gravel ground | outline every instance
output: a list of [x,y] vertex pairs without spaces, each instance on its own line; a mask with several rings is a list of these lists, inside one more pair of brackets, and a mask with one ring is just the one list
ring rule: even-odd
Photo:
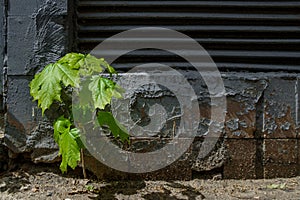
[[211,179],[207,180],[196,179],[191,181],[176,181],[172,182],[158,181],[133,181],[107,182],[97,181],[90,175],[91,179],[83,179],[79,177],[80,171],[71,171],[66,175],[62,175],[56,167],[44,165],[43,166],[30,164],[27,163],[22,165],[19,169],[9,172],[5,172],[0,175],[0,199],[6,200],[13,199],[61,199],[65,200],[88,199],[124,199],[134,200],[149,199],[153,200],[166,199],[174,200],[179,199],[238,199],[280,199],[284,200],[293,199],[300,199],[300,177],[285,179],[281,178],[264,180],[215,180]]

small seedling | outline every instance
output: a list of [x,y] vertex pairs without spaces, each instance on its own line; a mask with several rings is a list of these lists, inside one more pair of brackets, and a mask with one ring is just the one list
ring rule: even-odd
[[[80,104],[79,109],[89,109],[94,111],[97,117],[97,120],[100,126],[108,126],[111,132],[115,138],[119,138],[123,142],[129,142],[129,134],[125,128],[118,122],[110,112],[104,109],[110,104],[113,97],[117,98],[121,98],[124,90],[111,79],[112,75],[116,73],[115,69],[108,64],[103,58],[99,59],[89,54],[73,53],[69,53],[56,62],[47,65],[41,72],[36,74],[30,85],[30,93],[34,100],[38,100],[38,105],[42,110],[42,114],[43,116],[46,110],[51,110],[51,106],[56,103],[65,110],[64,114],[55,120],[53,127],[54,129],[54,139],[57,143],[59,147],[59,152],[62,157],[60,168],[63,173],[67,171],[67,167],[70,166],[73,170],[77,166],[79,161],[83,162],[83,150],[84,146],[80,136],[81,134],[79,129],[74,126],[72,111],[72,106],[69,101],[62,97],[65,95],[69,92],[81,89],[80,85],[83,78],[88,85],[87,89],[91,96],[92,102],[86,102],[86,104]],[[110,78],[105,77],[103,73],[104,72],[110,73]]]

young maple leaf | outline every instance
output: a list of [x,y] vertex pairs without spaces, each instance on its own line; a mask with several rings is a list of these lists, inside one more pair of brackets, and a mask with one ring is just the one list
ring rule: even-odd
[[65,87],[69,86],[75,87],[79,87],[79,74],[77,69],[73,69],[66,65],[58,63],[54,64],[50,64],[45,67],[43,71],[35,75],[34,79],[30,82],[30,93],[34,100],[38,100],[38,105],[42,110],[42,114],[44,114],[44,111],[50,107],[54,100],[61,101],[61,88],[62,90],[61,82]]
[[92,80],[89,85],[89,89],[92,93],[92,98],[94,103],[94,107],[95,109],[99,108],[100,109],[104,109],[106,105],[111,103],[111,101],[112,97],[121,98],[122,96],[123,89],[121,87],[111,80],[108,79],[100,76],[94,76],[93,75]]
[[79,130],[76,128],[71,129],[71,124],[70,120],[63,117],[61,117],[55,122],[54,127],[54,138],[57,143],[58,143],[59,147],[59,152],[62,157],[62,161],[60,167],[60,168],[62,172],[63,173],[67,171],[67,166],[70,166],[74,170],[80,160],[80,149],[84,147],[84,146],[80,138]]

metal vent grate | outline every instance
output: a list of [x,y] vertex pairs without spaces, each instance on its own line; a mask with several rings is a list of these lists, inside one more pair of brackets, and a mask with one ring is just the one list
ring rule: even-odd
[[[102,41],[107,38],[119,32],[133,28],[149,26],[154,26],[170,28],[181,32],[197,40],[210,54],[221,70],[276,71],[276,70],[293,71],[300,71],[300,1],[268,1],[266,0],[256,1],[164,1],[147,0],[141,1],[112,1],[90,0],[79,0],[77,8],[78,20],[77,18],[78,29],[77,36],[78,46],[78,51],[85,52],[89,51]],[[126,70],[138,64],[146,63],[153,60],[170,65],[174,67],[188,67],[183,60],[177,59],[172,55],[154,50],[141,50],[129,54],[120,58],[115,65],[117,68]]]

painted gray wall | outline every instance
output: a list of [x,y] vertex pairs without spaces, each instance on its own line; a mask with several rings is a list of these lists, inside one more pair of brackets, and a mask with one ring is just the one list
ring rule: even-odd
[[5,130],[5,143],[13,153],[21,153],[28,152],[35,162],[51,162],[57,155],[57,147],[52,138],[52,129],[46,117],[42,118],[39,110],[36,106],[36,102],[32,102],[29,92],[29,83],[35,73],[42,69],[46,64],[56,61],[60,57],[65,54],[67,43],[66,37],[67,33],[66,29],[67,11],[67,1],[55,1],[45,0],[35,1],[9,0],[7,11],[8,14],[7,19],[7,64],[8,69],[7,74],[7,97],[6,106],[7,108]]

